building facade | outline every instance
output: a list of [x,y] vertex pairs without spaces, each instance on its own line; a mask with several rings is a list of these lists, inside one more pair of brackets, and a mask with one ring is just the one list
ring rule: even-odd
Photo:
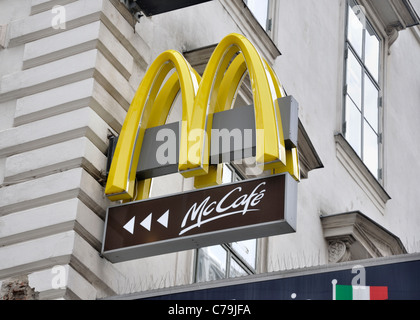
[[[71,299],[94,299],[228,278],[259,275],[362,259],[408,254],[420,251],[420,200],[418,187],[420,120],[420,0],[386,0],[293,1],[287,0],[246,1],[238,0],[215,0],[164,13],[139,15],[132,1],[106,0],[0,0],[0,278],[2,298]],[[239,33],[249,39],[277,74],[287,95],[293,96],[299,103],[298,145],[301,181],[298,186],[297,231],[290,234],[226,244],[111,264],[101,253],[107,208],[116,204],[105,197],[110,139],[119,135],[132,100],[148,68],[160,53],[172,49],[180,52],[201,75],[216,45],[229,33]],[[194,179],[177,174],[152,179],[150,198],[193,190]],[[223,182],[232,182],[249,178],[241,167],[233,163],[224,163]],[[252,104],[252,86],[246,77],[235,99],[235,107]],[[181,98],[177,97],[166,123],[181,121]]]

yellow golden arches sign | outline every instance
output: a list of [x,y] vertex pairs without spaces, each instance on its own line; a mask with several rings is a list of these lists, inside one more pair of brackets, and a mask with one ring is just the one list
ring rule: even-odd
[[[181,90],[182,98],[182,125],[179,150],[179,172],[185,177],[197,177],[209,174],[209,156],[212,121],[214,113],[230,109],[245,73],[249,73],[253,92],[256,132],[256,161],[264,166],[264,170],[276,170],[276,173],[289,171],[296,179],[300,179],[296,147],[286,151],[281,116],[277,100],[285,95],[273,70],[263,59],[249,40],[238,34],[230,34],[219,43],[210,59],[202,78],[195,71],[180,53],[170,50],[163,53],[152,63],[145,75],[132,102],[120,134],[108,177],[105,193],[110,200],[122,200],[129,201],[143,199],[149,188],[150,181],[136,181],[136,171],[146,129],[164,125],[177,93]],[[173,70],[171,77],[167,75]]]

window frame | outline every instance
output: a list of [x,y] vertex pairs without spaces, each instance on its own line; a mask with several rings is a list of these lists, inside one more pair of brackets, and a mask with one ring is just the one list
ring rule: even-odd
[[274,16],[273,11],[274,5],[272,0],[266,0],[267,2],[267,6],[266,21],[265,26],[261,24],[253,9],[248,3],[251,0],[243,0],[244,4],[246,5],[253,15],[256,21],[258,21],[261,26],[266,32],[268,34],[272,37],[273,29],[273,20]]
[[269,64],[273,65],[277,57],[282,55],[277,46],[278,36],[278,25],[275,21],[278,15],[279,9],[279,1],[275,0],[269,0],[272,4],[270,11],[274,21],[272,31],[270,34],[266,32],[255,18],[251,11],[245,3],[244,0],[219,0],[222,5],[232,18],[237,25],[243,35],[247,37],[258,48],[260,52]]
[[[385,88],[385,59],[386,37],[378,31],[380,29],[374,24],[375,20],[370,18],[365,6],[358,1],[354,0],[346,0],[344,42],[343,85],[341,127],[341,132],[344,138],[351,147],[359,159],[368,170],[371,175],[377,180],[380,185],[384,185],[384,116],[385,118],[383,100]],[[363,29],[362,45],[362,56],[360,57],[350,41],[349,31],[350,17],[350,11],[356,5],[365,9],[366,25],[368,27]],[[354,149],[349,140],[346,134],[348,129],[347,124],[347,99],[350,99],[357,108],[360,113],[360,152]],[[354,57],[361,68],[360,107],[353,101],[348,93],[348,61],[350,54]],[[379,44],[378,78],[376,79],[367,65],[365,58],[365,51],[366,35],[368,32],[367,28],[371,29],[378,40]],[[365,136],[365,123],[373,129],[378,138],[377,143],[378,150],[377,161],[377,173],[372,172],[368,167],[365,155],[364,144],[366,143]],[[372,126],[366,117],[365,103],[364,99],[366,91],[366,80],[371,82],[378,91],[377,111],[378,115],[377,132]]]
[[[230,279],[238,277],[253,275],[257,274],[256,268],[252,267],[233,247],[231,243],[227,244],[224,244],[212,246],[209,247],[196,249],[195,256],[195,262],[194,283],[201,283],[220,280],[226,279]],[[225,269],[224,277],[219,279],[199,279],[199,273],[200,255],[199,251],[205,249],[210,249],[214,247],[219,247],[225,251]],[[239,267],[243,270],[245,274],[241,276],[232,275],[231,266],[232,268],[232,261],[239,265]],[[257,262],[257,251],[258,246],[257,239],[250,239],[255,240],[256,245],[255,266]]]

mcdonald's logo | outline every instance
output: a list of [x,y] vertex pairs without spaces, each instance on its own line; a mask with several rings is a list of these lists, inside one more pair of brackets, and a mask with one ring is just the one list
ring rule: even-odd
[[237,34],[230,34],[221,41],[213,53],[202,77],[197,73],[179,52],[172,50],[167,51],[158,56],[148,69],[136,93],[128,112],[120,134],[111,165],[105,191],[108,198],[113,201],[122,200],[128,202],[147,198],[150,188],[150,178],[138,181],[136,174],[146,130],[165,124],[170,110],[178,93],[182,94],[182,121],[180,126],[178,170],[185,178],[195,177],[196,181],[206,184],[217,184],[221,166],[209,163],[213,120],[215,114],[231,109],[233,103],[244,77],[248,72],[251,82],[253,97],[253,109],[255,117],[255,161],[264,170],[271,170],[275,173],[288,172],[299,181],[299,166],[297,152],[297,143],[285,143],[281,114],[278,101],[286,96],[275,73],[250,42],[244,36]]

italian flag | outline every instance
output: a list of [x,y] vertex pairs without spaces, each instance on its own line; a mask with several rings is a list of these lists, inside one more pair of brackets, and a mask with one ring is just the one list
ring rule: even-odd
[[388,287],[382,286],[362,286],[340,285],[337,284],[337,280],[332,280],[333,288],[333,300],[388,300]]

